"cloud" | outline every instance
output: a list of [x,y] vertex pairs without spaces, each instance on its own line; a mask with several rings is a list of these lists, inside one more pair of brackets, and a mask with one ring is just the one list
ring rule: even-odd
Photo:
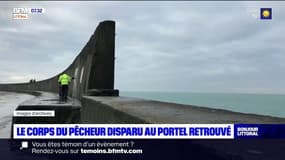
[[[6,2],[1,2],[0,18],[1,22],[0,35],[1,46],[0,51],[1,66],[0,77],[2,82],[16,82],[29,80],[29,75],[39,79],[48,78],[65,69],[75,58],[87,41],[100,21],[110,19],[116,21],[116,74],[115,87],[124,90],[150,90],[173,91],[210,92],[276,92],[285,93],[285,85],[282,81],[285,77],[284,71],[285,65],[283,61],[285,57],[283,43],[285,39],[282,34],[285,30],[285,23],[284,19],[285,11],[283,2],[157,2],[22,2],[18,3]],[[46,11],[43,15],[32,15],[29,20],[23,21],[11,20],[11,8],[18,7],[44,7]],[[259,7],[273,7],[273,21],[262,21],[256,18],[253,14],[259,15]]]

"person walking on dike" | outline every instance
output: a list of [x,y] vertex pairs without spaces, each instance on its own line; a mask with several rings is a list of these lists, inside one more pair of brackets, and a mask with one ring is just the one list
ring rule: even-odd
[[71,78],[68,74],[64,73],[61,75],[60,75],[58,80],[59,84],[60,92],[59,91],[60,99],[60,100],[65,101],[67,101],[68,87],[69,83],[71,82]]

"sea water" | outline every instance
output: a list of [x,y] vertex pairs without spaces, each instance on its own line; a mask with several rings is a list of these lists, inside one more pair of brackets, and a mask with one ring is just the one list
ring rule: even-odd
[[139,92],[121,91],[120,96],[136,97],[139,98],[169,102],[183,104],[193,105],[212,108],[223,109],[237,112],[257,114],[262,115],[266,115],[285,118],[285,95],[279,94],[248,94],[226,93],[192,93],[170,92]]

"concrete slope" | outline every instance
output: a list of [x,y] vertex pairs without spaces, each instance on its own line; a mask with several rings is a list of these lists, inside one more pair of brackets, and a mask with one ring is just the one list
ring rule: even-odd
[[247,114],[241,113],[218,109],[214,109],[203,107],[170,103],[149,100],[145,100],[136,98],[120,97],[104,97],[84,96],[82,100],[83,107],[82,110],[82,117],[84,123],[151,123],[158,124],[156,123],[167,124],[178,124],[189,123],[187,124],[199,123],[210,124],[221,123],[225,124],[230,123],[285,123],[285,118],[278,118],[274,117],[251,114]]

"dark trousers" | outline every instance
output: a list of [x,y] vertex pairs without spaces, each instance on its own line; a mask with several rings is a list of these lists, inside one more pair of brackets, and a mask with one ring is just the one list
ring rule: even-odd
[[62,87],[63,86],[59,85],[59,96],[61,99],[62,95]]
[[68,85],[62,85],[61,88],[61,99],[63,100],[67,100],[68,89]]

